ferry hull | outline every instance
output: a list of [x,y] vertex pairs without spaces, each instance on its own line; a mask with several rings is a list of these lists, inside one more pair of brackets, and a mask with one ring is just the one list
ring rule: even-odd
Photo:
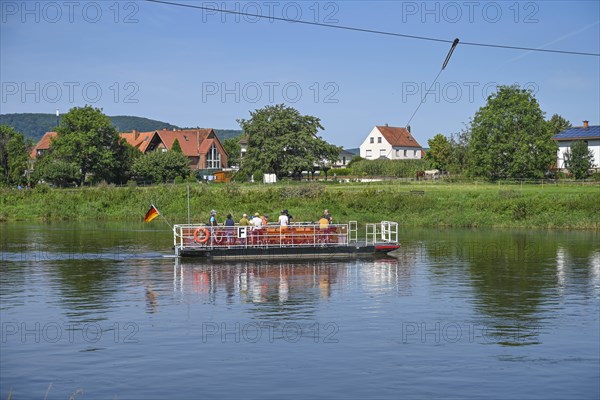
[[350,245],[329,247],[325,246],[305,247],[268,247],[264,248],[256,247],[245,247],[201,248],[186,248],[180,250],[179,256],[184,257],[196,257],[210,259],[226,259],[230,260],[235,259],[245,260],[252,259],[312,259],[351,258],[375,256],[385,256],[389,252],[399,249],[399,245],[390,245],[389,243],[364,244],[355,243]]

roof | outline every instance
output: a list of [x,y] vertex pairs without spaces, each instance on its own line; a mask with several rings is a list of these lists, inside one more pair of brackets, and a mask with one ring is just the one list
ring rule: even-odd
[[394,147],[409,147],[422,148],[407,129],[398,127],[382,126],[375,126],[379,131],[390,144]]
[[581,126],[577,127],[573,127],[561,132],[553,137],[552,138],[553,140],[562,141],[583,140],[596,139],[600,139],[600,124],[595,126],[591,126],[585,127]]
[[37,144],[32,150],[30,154],[31,158],[35,158],[37,155],[38,150],[45,151],[43,150],[48,150],[50,147],[51,142],[52,138],[56,137],[57,136],[57,132],[46,132],[44,135]]
[[345,149],[341,149],[340,152],[339,156],[342,157],[353,157],[357,154]]
[[[214,129],[207,129],[172,130],[164,129],[156,131],[144,132],[129,132],[120,134],[129,144],[143,152],[146,150],[152,139],[155,134],[159,136],[166,148],[171,149],[174,142],[177,139],[184,155],[190,157],[197,157],[205,146],[204,141],[210,137],[215,137]],[[211,145],[214,141],[210,139]],[[211,146],[209,145],[207,149]]]

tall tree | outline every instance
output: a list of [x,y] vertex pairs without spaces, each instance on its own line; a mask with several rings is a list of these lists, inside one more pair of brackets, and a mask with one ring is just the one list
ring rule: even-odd
[[305,170],[309,171],[318,166],[322,169],[338,157],[340,148],[330,144],[317,135],[318,131],[323,129],[319,118],[307,115],[302,115],[294,108],[281,104],[273,106],[268,106],[250,113],[252,117],[248,120],[242,119],[237,121],[248,136],[248,150],[244,160],[243,168],[251,174],[261,171],[275,174],[279,177],[287,176],[290,172],[296,176]]
[[557,114],[554,114],[548,121],[549,127],[550,125],[551,132],[553,136],[559,133],[572,127],[571,123],[568,120]]
[[101,109],[86,106],[81,108],[75,107],[61,117],[60,125],[57,130],[58,136],[52,143],[50,156],[77,165],[80,171],[80,186],[84,183],[88,174],[93,174],[95,181],[105,180],[110,182],[115,181],[117,176],[121,174],[120,168],[124,166],[117,158],[117,154],[122,153],[126,142],[122,139],[108,117],[102,113]]
[[240,138],[238,136],[233,138],[227,139],[223,142],[223,146],[228,154],[228,166],[231,167],[237,165],[239,165],[240,161],[241,146],[239,142]]
[[433,137],[435,138],[428,140],[429,150],[427,153],[427,158],[432,160],[435,168],[442,170],[447,170],[451,160],[452,152],[452,146],[450,142],[443,134],[438,134]]
[[557,147],[551,139],[552,133],[544,119],[544,115],[531,91],[521,89],[517,86],[499,86],[497,92],[489,96],[486,105],[479,109],[475,115],[471,128],[471,135],[468,147],[469,171],[472,175],[485,177],[492,180],[502,178],[542,178],[555,159]]
[[576,179],[583,179],[589,176],[589,170],[593,167],[594,161],[594,156],[592,152],[588,147],[586,142],[579,140],[574,142],[569,151],[566,152],[564,156],[565,167],[571,172]]
[[0,164],[2,176],[0,182],[3,184],[16,184],[24,181],[24,175],[28,168],[29,153],[32,147],[31,140],[26,140],[23,135],[7,125],[0,125]]

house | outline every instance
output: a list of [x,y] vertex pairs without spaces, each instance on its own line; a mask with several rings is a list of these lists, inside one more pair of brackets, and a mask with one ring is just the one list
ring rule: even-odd
[[213,129],[202,129],[174,130],[163,129],[161,130],[146,132],[138,132],[137,130],[127,133],[121,133],[120,136],[127,140],[129,144],[138,149],[143,153],[157,150],[160,151],[166,151],[171,149],[175,140],[177,139],[184,155],[188,157],[190,161],[190,166],[192,170],[206,169],[221,169],[227,167],[228,157],[227,153],[222,145]]
[[344,149],[342,149],[339,154],[338,158],[334,164],[331,166],[334,168],[345,168],[356,155],[358,155],[358,154],[348,150]]
[[34,159],[37,157],[42,155],[49,150],[51,143],[52,139],[57,136],[57,132],[46,132],[44,135],[32,150],[30,154],[30,159]]
[[422,148],[406,128],[396,127],[391,127],[386,124],[385,126],[375,126],[364,141],[360,146],[360,156],[365,159],[372,160],[383,158],[395,160],[408,159],[422,159]]
[[[190,161],[190,168],[193,170],[205,169],[212,170],[222,169],[227,167],[228,155],[222,145],[213,129],[202,129],[172,130],[164,129],[147,132],[139,132],[135,130],[125,133],[120,133],[120,136],[124,139],[132,146],[138,149],[143,153],[147,153],[153,151],[169,151],[177,138],[183,153]],[[52,137],[56,137],[57,132],[47,132],[42,138],[32,151],[31,157],[35,158],[49,149]]]
[[580,140],[586,142],[594,157],[593,162],[593,168],[597,169],[600,168],[600,125],[590,126],[587,120],[583,122],[583,126],[570,128],[555,135],[552,139],[556,141],[558,145],[556,166],[558,170],[565,169],[565,155],[570,149],[573,143]]

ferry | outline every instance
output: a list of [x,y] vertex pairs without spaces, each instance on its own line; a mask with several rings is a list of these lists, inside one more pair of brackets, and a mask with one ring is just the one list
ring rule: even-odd
[[347,224],[331,224],[324,226],[312,223],[295,223],[287,226],[267,225],[260,228],[249,226],[202,226],[191,224],[173,225],[175,257],[199,257],[209,259],[293,259],[323,259],[386,255],[400,247],[398,240],[398,223],[389,221],[366,224],[364,238],[359,239],[357,221],[351,221]]

